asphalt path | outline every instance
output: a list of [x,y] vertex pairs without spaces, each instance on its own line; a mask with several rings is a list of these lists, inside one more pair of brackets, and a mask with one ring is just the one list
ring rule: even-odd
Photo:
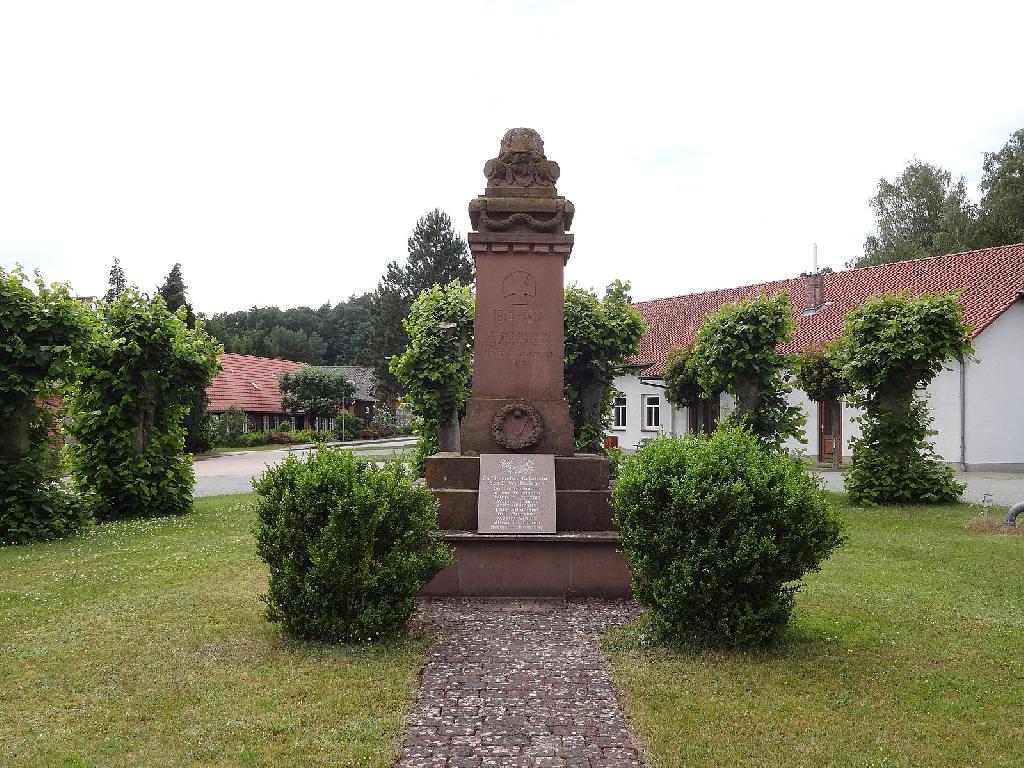
[[[989,492],[992,496],[992,503],[1001,506],[1011,506],[1024,500],[1024,473],[1016,472],[970,472],[955,472],[957,480],[967,486],[963,498],[965,502],[982,503],[984,494]],[[816,471],[818,475],[824,479],[826,489],[839,492],[844,491],[843,473],[834,471]]]
[[[278,450],[250,451],[245,450],[195,458],[194,469],[196,479],[195,496],[214,496],[252,492],[252,479],[261,476],[266,468],[278,464],[291,454],[303,456],[312,448],[285,448]],[[415,447],[416,439],[407,437],[383,441],[369,441],[341,445],[360,456],[380,460],[409,452]]]

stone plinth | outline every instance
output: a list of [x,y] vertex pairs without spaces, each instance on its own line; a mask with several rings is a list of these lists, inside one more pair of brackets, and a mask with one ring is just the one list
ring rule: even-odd
[[522,536],[492,535],[464,532],[441,531],[437,535],[454,548],[455,562],[436,576],[421,593],[432,596],[515,597],[625,597],[631,595],[631,579],[625,560],[618,551],[619,535],[613,532],[580,532]]

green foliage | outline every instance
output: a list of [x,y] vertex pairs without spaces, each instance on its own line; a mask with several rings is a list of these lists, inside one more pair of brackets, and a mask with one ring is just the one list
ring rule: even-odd
[[565,322],[565,396],[569,403],[575,431],[577,452],[604,453],[603,438],[609,427],[614,378],[638,350],[641,338],[646,329],[642,316],[631,304],[628,285],[615,280],[606,290],[603,300],[599,300],[594,292],[575,286],[566,287],[564,300]]
[[27,277],[18,267],[9,272],[0,267],[0,542],[23,542],[63,535],[80,526],[88,518],[73,495],[57,482],[60,469],[54,443],[48,439],[48,432],[57,427],[51,411],[40,405],[43,398],[64,393],[68,381],[76,375],[76,350],[86,343],[92,331],[89,312],[71,296],[67,285],[47,286],[37,274],[34,282],[35,290],[27,284]]
[[314,641],[368,641],[403,630],[412,614],[414,598],[429,579],[451,562],[450,548],[430,535],[437,525],[437,505],[428,489],[414,483],[414,476],[396,461],[381,468],[355,458],[350,452],[321,448],[304,461],[289,456],[283,463],[267,470],[254,486],[258,496],[257,553],[270,566],[267,618],[280,623],[289,634]]
[[963,176],[953,183],[950,173],[936,166],[913,160],[894,181],[879,179],[877,194],[870,201],[876,215],[877,233],[866,238],[863,256],[853,260],[848,266],[861,267],[928,256],[941,255],[968,249],[974,245],[976,210],[967,197]]
[[783,293],[773,297],[763,295],[724,305],[718,312],[707,317],[698,335],[688,362],[705,397],[710,398],[725,390],[736,398],[736,410],[724,421],[745,425],[766,445],[779,447],[788,436],[804,441],[801,427],[804,421],[802,410],[787,403],[789,360],[778,348],[792,339],[795,327],[788,295]]
[[985,153],[981,186],[983,194],[979,212],[979,246],[994,246],[1024,241],[1024,128],[1014,132],[1002,149],[994,153]]
[[224,413],[213,416],[213,424],[214,444],[220,446],[234,446],[231,440],[244,433],[244,426],[247,418],[244,410],[237,405],[231,405]]
[[310,418],[336,418],[345,406],[350,403],[355,392],[355,385],[340,372],[319,368],[307,367],[292,371],[285,371],[279,375],[278,380],[282,395],[282,407],[289,413],[303,413]]
[[101,520],[188,512],[191,506],[193,478],[190,457],[183,455],[184,431],[181,423],[195,388],[207,386],[218,367],[219,346],[203,330],[200,322],[195,329],[188,328],[179,316],[169,311],[159,295],[150,300],[129,288],[111,303],[100,306],[97,332],[82,352],[83,370],[74,394],[72,431],[76,440],[71,453],[73,473],[80,487],[87,491],[95,516]]
[[842,399],[850,393],[850,384],[843,373],[843,353],[840,344],[831,344],[808,349],[796,358],[796,385],[808,395],[810,400],[818,403]]
[[666,398],[671,404],[679,408],[692,407],[702,401],[716,398],[721,392],[706,393],[700,385],[694,363],[694,344],[673,350],[668,353],[664,378],[666,389]]
[[413,302],[423,291],[457,281],[466,286],[473,286],[475,272],[465,241],[455,233],[450,218],[438,208],[418,219],[408,243],[408,256],[405,264],[400,266],[396,261],[390,262],[372,298],[372,358],[375,362],[378,387],[385,396],[397,396],[402,387],[391,370],[391,358],[402,354],[410,342],[404,324]]
[[710,436],[658,437],[623,462],[612,498],[624,552],[632,568],[634,597],[649,610],[653,628],[667,641],[705,646],[763,646],[781,637],[792,613],[794,596],[804,575],[816,569],[842,541],[842,527],[815,480],[797,459],[764,448],[750,432],[726,424]]
[[949,361],[971,354],[970,333],[964,320],[957,294],[928,294],[916,297],[887,294],[874,297],[852,311],[847,318],[843,373],[857,391],[849,402],[865,412],[859,418],[862,436],[854,441],[853,465],[845,483],[852,500],[867,504],[956,501],[965,487],[955,481],[951,469],[940,464],[928,442],[930,418],[925,401],[915,391],[926,386]]
[[438,431],[443,420],[453,412],[461,412],[470,393],[469,383],[472,366],[472,344],[474,305],[470,289],[454,280],[443,287],[436,285],[423,291],[412,304],[403,325],[410,344],[400,355],[391,359],[391,371],[406,392],[405,404],[420,420],[417,433],[421,438],[416,455],[421,459],[438,450]]
[[316,309],[303,306],[284,310],[274,307],[253,308],[243,311],[212,315],[207,330],[223,343],[227,352],[306,362],[311,365],[332,364],[365,364],[369,359],[370,320],[369,316],[370,294],[352,297],[333,306],[326,304]]
[[108,276],[108,290],[102,300],[107,303],[111,303],[127,289],[127,281],[119,260],[116,256]]

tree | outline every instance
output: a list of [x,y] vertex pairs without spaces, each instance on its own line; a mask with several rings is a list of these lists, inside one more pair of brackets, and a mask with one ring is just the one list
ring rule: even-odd
[[312,367],[306,367],[294,371],[281,373],[278,378],[280,388],[282,392],[282,407],[290,414],[303,413],[312,418],[328,419],[337,417],[350,401],[355,393],[355,385],[338,372]]
[[[204,387],[197,387],[192,390],[190,402],[183,423],[186,431],[185,448],[189,453],[199,453],[209,450],[212,446],[212,424],[207,410],[208,398]],[[169,310],[176,313],[180,310],[184,309],[184,321],[189,328],[195,328],[196,318],[191,306],[187,301],[186,290],[181,271],[181,263],[176,263],[157,292],[163,299]]]
[[177,312],[179,308],[184,308],[186,316],[185,320],[187,327],[194,327],[196,318],[186,296],[186,287],[183,281],[180,263],[176,263],[162,285],[156,290],[162,298],[170,311]]
[[107,304],[111,303],[127,289],[127,282],[118,257],[115,257],[109,274],[108,283],[109,287],[103,299]]
[[747,426],[765,445],[779,447],[788,436],[803,440],[801,427],[804,419],[801,409],[787,403],[789,359],[778,348],[791,340],[795,329],[792,308],[787,294],[782,293],[774,297],[761,296],[723,305],[718,312],[707,317],[697,337],[690,361],[698,383],[706,398],[726,390],[736,398],[736,409],[726,420]]
[[0,542],[21,542],[60,535],[75,530],[87,517],[58,488],[59,464],[54,447],[48,439],[48,430],[54,428],[51,410],[41,406],[41,401],[50,395],[63,394],[77,370],[76,352],[86,345],[92,332],[91,316],[85,306],[75,300],[66,285],[46,285],[37,273],[33,291],[19,267],[8,273],[0,266],[0,364]]
[[[405,390],[408,406],[421,419],[417,430],[420,438],[418,462],[441,449],[458,450],[452,443],[458,432],[458,416],[470,394],[469,381],[472,368],[472,348],[474,305],[469,288],[454,279],[443,287],[435,285],[421,293],[413,303],[403,325],[410,342],[401,355],[393,357],[390,364],[391,371]],[[442,447],[439,435],[444,429],[450,436]]]
[[372,299],[372,323],[373,349],[379,389],[393,396],[399,392],[399,386],[390,369],[390,358],[402,353],[409,343],[403,324],[413,301],[424,291],[435,285],[443,286],[457,279],[463,286],[472,286],[474,279],[474,269],[465,241],[454,233],[451,221],[447,214],[435,209],[418,220],[412,235],[408,240],[408,256],[405,264],[401,266],[395,261],[390,262]]
[[609,426],[614,378],[639,349],[640,341],[646,329],[642,316],[631,304],[628,284],[616,280],[607,287],[604,298],[600,302],[593,291],[570,285],[565,291],[565,396],[569,403],[574,426],[577,452],[604,452],[603,437]]
[[983,194],[979,214],[979,246],[995,246],[1024,241],[1024,128],[1015,132],[1000,151],[993,153],[985,153],[981,186]]
[[931,420],[925,400],[917,393],[941,371],[945,363],[973,352],[957,294],[930,294],[914,297],[885,294],[872,298],[852,311],[846,319],[843,374],[856,391],[849,401],[864,412],[858,419],[862,437],[854,439],[853,464],[846,481],[846,488],[854,502],[870,504],[955,501],[965,488],[955,481],[952,469],[940,463],[927,439]]
[[949,172],[937,166],[915,160],[908,164],[900,176],[892,181],[880,178],[876,195],[870,201],[876,216],[877,233],[866,238],[863,255],[846,265],[857,268],[927,256],[941,255],[969,249],[973,246],[977,211],[968,199],[963,176],[954,182]]
[[[796,376],[797,386],[804,391],[813,402],[819,403],[833,401],[838,401],[850,394],[850,385],[843,372],[842,344],[834,344],[809,349],[797,358]],[[832,408],[831,435],[836,436],[840,434],[841,408]],[[833,466],[840,467],[842,460],[842,451],[837,445],[833,451]]]
[[206,388],[219,367],[220,346],[204,331],[201,322],[189,329],[180,317],[168,309],[161,296],[149,298],[130,288],[109,304],[99,305],[99,327],[91,342],[82,351],[82,374],[76,386],[72,406],[72,433],[76,439],[71,452],[73,476],[84,491],[98,520],[185,513],[191,509],[194,479],[190,457],[183,455],[184,437],[183,419],[195,387]]

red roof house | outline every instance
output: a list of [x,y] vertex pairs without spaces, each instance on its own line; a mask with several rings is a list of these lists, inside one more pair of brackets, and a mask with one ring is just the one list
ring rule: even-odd
[[[844,320],[851,310],[872,296],[886,292],[935,293],[962,290],[961,300],[966,318],[975,336],[1018,301],[1024,288],[1024,247],[1024,243],[968,252],[919,259],[859,269],[801,277],[636,303],[649,327],[634,363],[651,366],[643,372],[645,376],[659,376],[664,373],[666,356],[670,350],[692,343],[706,316],[725,304],[763,293],[771,297],[786,290],[797,313],[797,328],[790,351],[798,351],[836,339],[842,335]],[[813,298],[813,282],[820,279],[820,292]]]
[[282,395],[278,383],[279,374],[307,367],[305,363],[230,353],[220,355],[222,369],[207,388],[208,410],[214,414],[225,413],[232,405],[241,408],[248,415],[249,429],[268,429],[276,427],[287,416],[281,402]]
[[[708,431],[731,405],[730,399],[679,410],[666,402],[662,380],[669,352],[693,342],[707,315],[730,303],[762,293],[771,296],[787,291],[796,313],[796,332],[786,351],[800,351],[840,338],[848,313],[871,297],[886,292],[920,294],[958,291],[967,323],[971,326],[976,358],[950,362],[926,389],[936,429],[935,450],[948,462],[964,468],[1010,470],[1024,470],[1024,442],[1013,437],[1024,433],[1024,408],[1019,407],[1020,382],[1024,380],[1024,243],[837,272],[821,273],[782,280],[654,300],[635,304],[649,326],[632,361],[640,371],[636,376],[618,376],[612,419],[614,438],[625,447],[634,447],[657,432]],[[812,403],[797,389],[790,397],[807,415],[805,442],[788,445],[793,451],[806,450],[829,462],[837,445],[848,456],[851,438],[859,433],[855,412],[845,403]],[[839,407],[841,432],[832,436],[830,412]]]

